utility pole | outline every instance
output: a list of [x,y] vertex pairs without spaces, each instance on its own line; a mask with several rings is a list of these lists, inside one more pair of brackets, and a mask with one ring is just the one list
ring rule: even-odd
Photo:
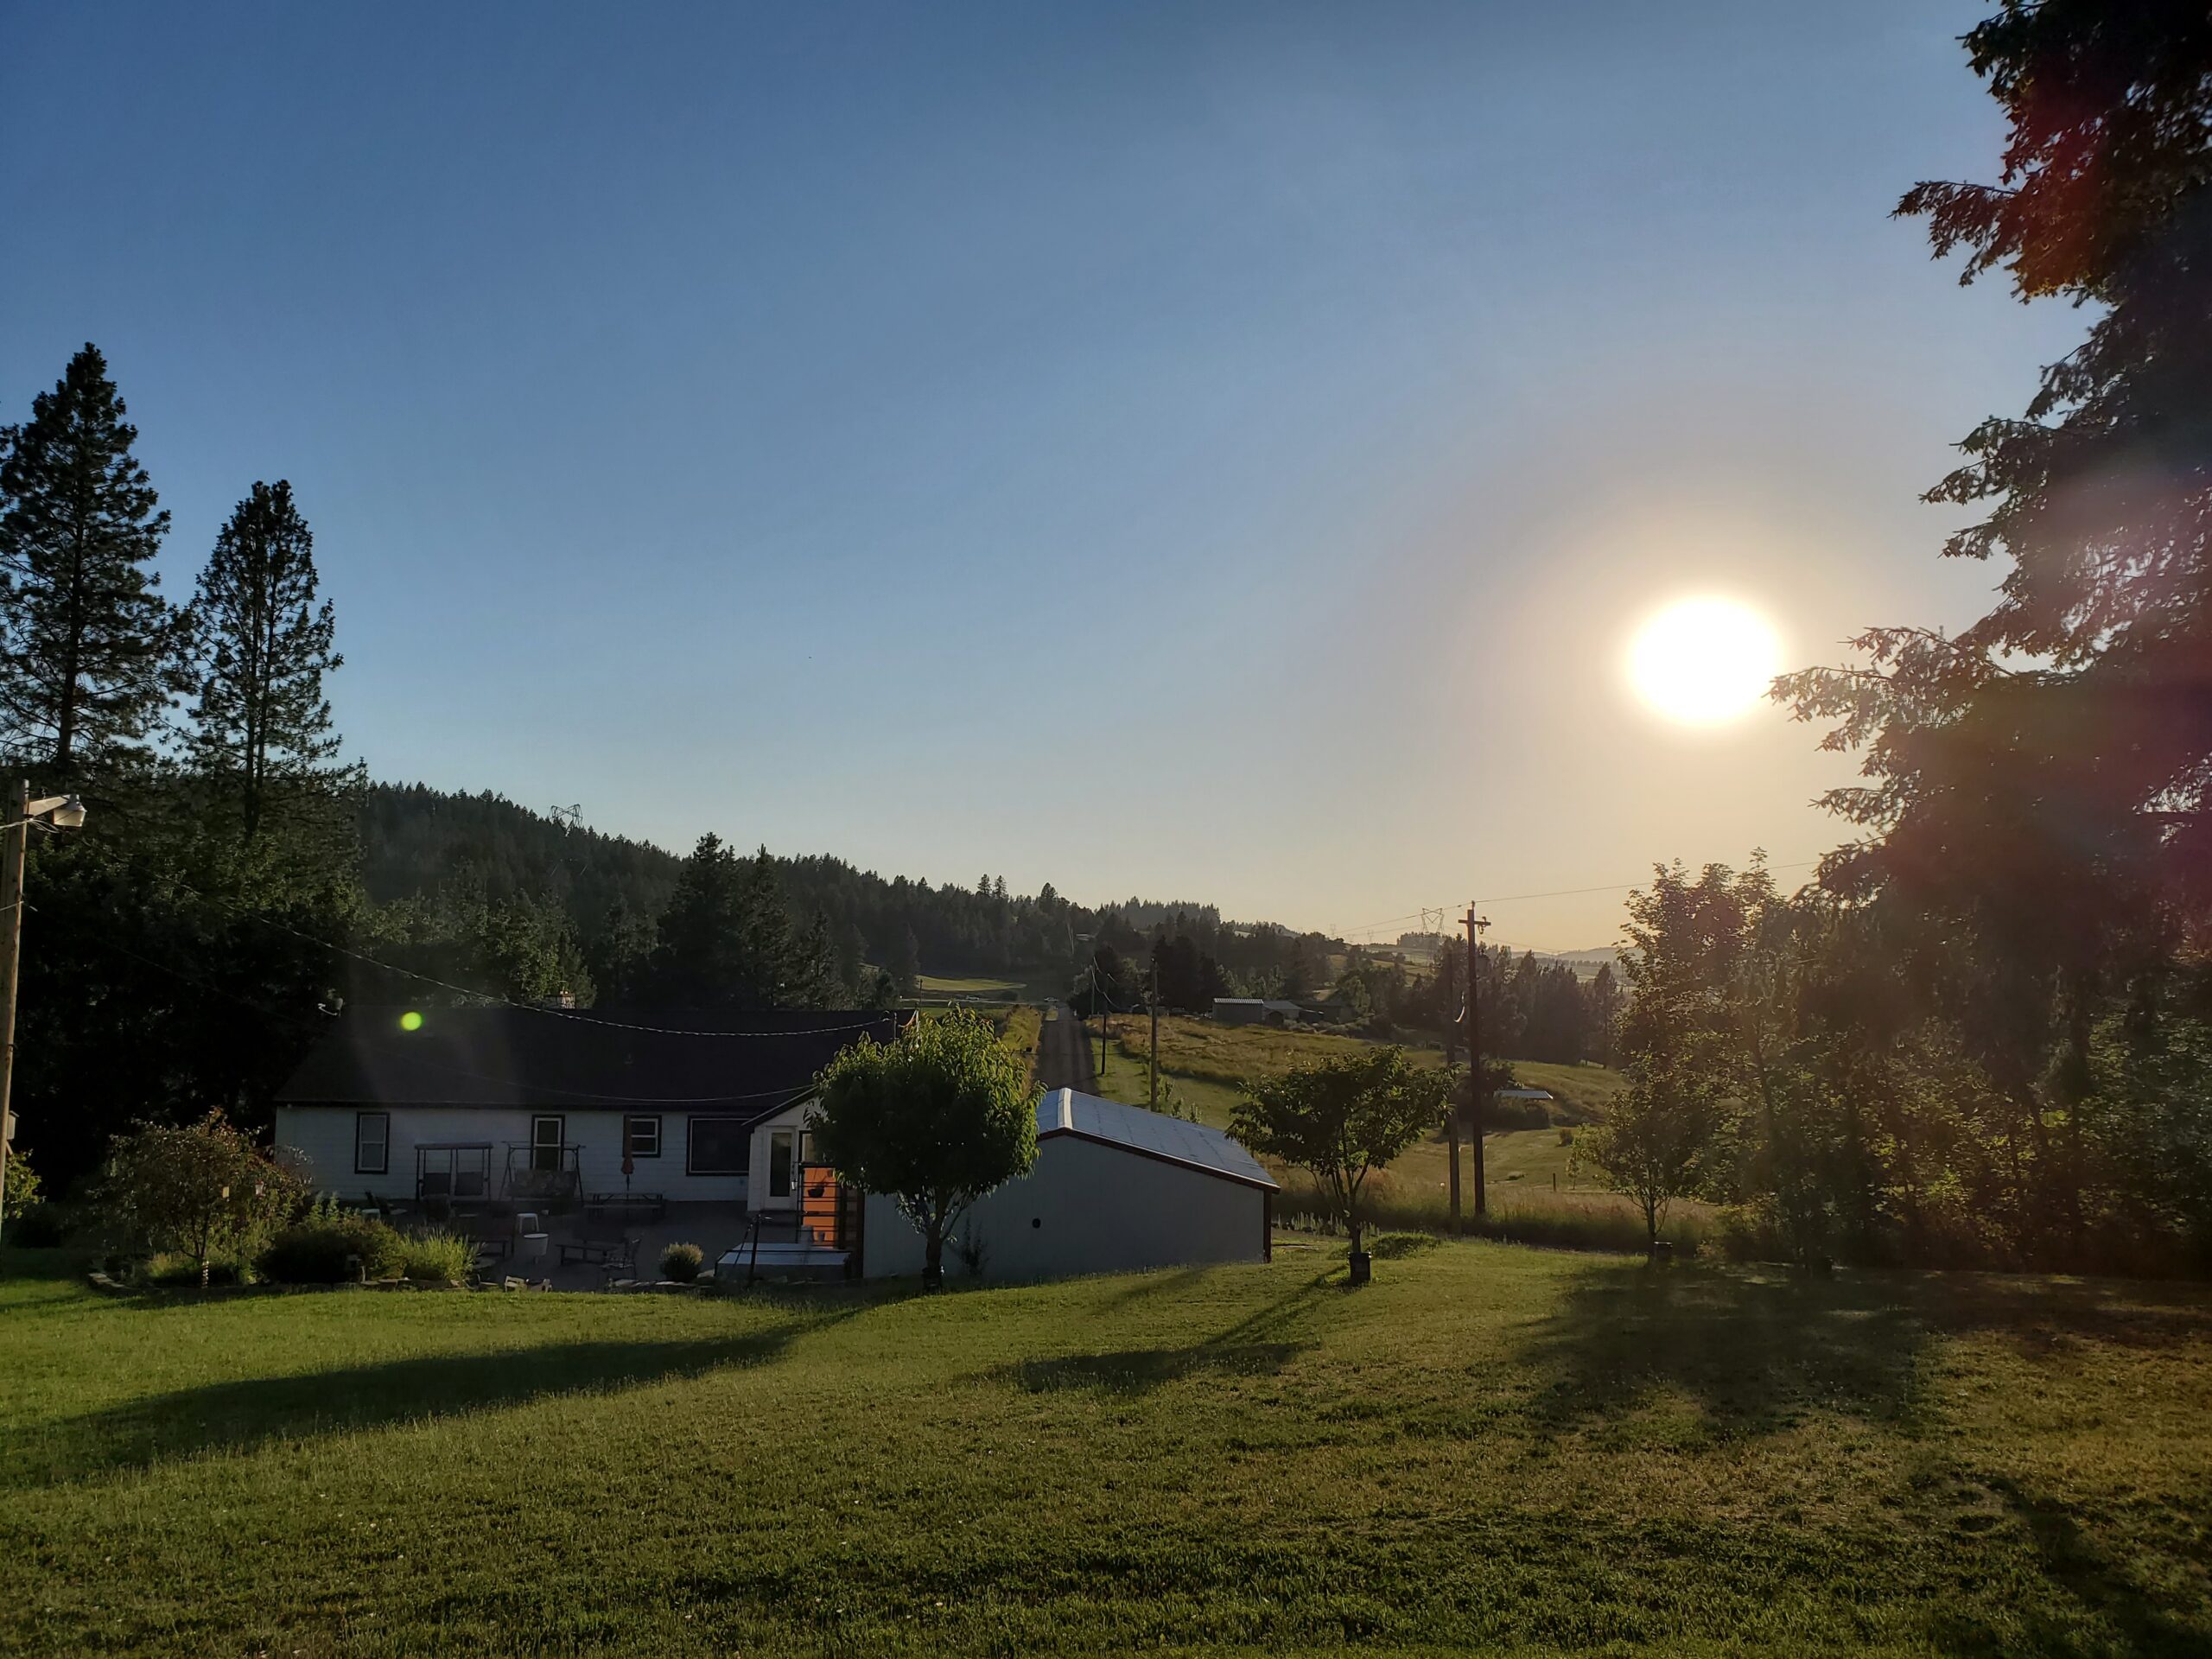
[[0,1034],[0,1203],[4,1203],[7,1163],[12,1154],[14,1120],[11,1106],[24,877],[29,825],[30,785],[27,779],[22,785],[19,818],[5,855],[9,879],[5,894],[8,944],[5,957],[5,992],[4,1034]]
[[1096,1077],[1102,1085],[1107,1075],[1108,1051],[1109,1031],[1108,1012],[1109,1006],[1103,989],[1103,977],[1099,966],[1097,951],[1095,947],[1092,968],[1092,986],[1100,1020],[1099,1058]]
[[1470,1065],[1469,1136],[1471,1147],[1475,1215],[1481,1218],[1487,1214],[1484,1136],[1486,1099],[1481,1039],[1479,995],[1481,955],[1480,933],[1488,925],[1471,903],[1465,920],[1467,930],[1466,1044]]
[[14,836],[4,854],[8,879],[5,898],[6,945],[4,957],[4,1014],[0,1015],[0,1207],[3,1207],[8,1160],[11,1155],[15,1122],[11,1107],[27,848],[32,823],[49,817],[56,829],[77,829],[85,822],[86,810],[75,795],[33,800],[28,779],[22,784],[19,819],[5,826]]
[[1151,964],[1151,982],[1148,1000],[1151,1041],[1151,1071],[1149,1093],[1150,1109],[1157,1112],[1159,1102],[1159,1062],[1158,1044],[1159,1028],[1158,948],[1155,944]]
[[[1449,1156],[1449,1190],[1448,1229],[1454,1236],[1461,1231],[1461,1115],[1459,1101],[1447,1097],[1446,1127]],[[1448,1075],[1454,1052],[1454,1021],[1446,1023],[1443,1034],[1443,1065]],[[1438,962],[1449,962],[1449,955],[1439,955]]]

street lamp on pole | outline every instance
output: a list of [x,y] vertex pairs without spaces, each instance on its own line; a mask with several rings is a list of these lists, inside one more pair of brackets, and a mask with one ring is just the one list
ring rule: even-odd
[[8,874],[5,906],[7,939],[5,952],[4,1013],[0,1014],[0,1215],[4,1215],[7,1167],[12,1153],[15,1123],[11,1103],[16,1044],[15,1038],[26,857],[30,827],[35,823],[58,829],[77,829],[84,823],[87,810],[75,794],[33,799],[28,780],[22,785],[19,819],[3,827],[14,835],[5,854]]

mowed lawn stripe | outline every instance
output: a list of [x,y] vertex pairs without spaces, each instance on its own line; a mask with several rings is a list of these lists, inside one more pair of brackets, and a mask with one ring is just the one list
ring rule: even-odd
[[849,1294],[751,1300],[372,1292],[111,1300],[56,1278],[1,1283],[0,1649],[24,1652],[673,1653],[1389,1649],[2185,1653],[2212,1644],[2206,1541],[2212,1469],[2212,1298],[2203,1289],[1936,1275],[1865,1275],[1819,1283],[1449,1242],[1384,1258],[1371,1287],[1346,1291],[1337,1257],[1286,1249],[1271,1266],[1172,1272],[930,1298]]

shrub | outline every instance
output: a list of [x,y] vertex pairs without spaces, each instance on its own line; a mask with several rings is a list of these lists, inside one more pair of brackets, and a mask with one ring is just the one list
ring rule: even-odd
[[1385,1260],[1406,1257],[1435,1247],[1440,1242],[1435,1235],[1406,1232],[1391,1232],[1376,1235],[1369,1245],[1370,1253],[1376,1258]]
[[211,1255],[204,1262],[186,1251],[160,1252],[147,1259],[139,1268],[137,1275],[140,1282],[153,1287],[170,1288],[249,1283],[251,1276],[241,1259],[226,1253]]
[[435,1230],[401,1240],[404,1274],[411,1281],[431,1283],[461,1283],[474,1271],[477,1247],[474,1241],[451,1231]]
[[696,1281],[704,1267],[704,1254],[700,1247],[691,1243],[671,1243],[662,1253],[658,1263],[660,1275],[663,1279],[680,1283],[690,1283]]
[[293,1284],[331,1284],[348,1281],[361,1274],[372,1279],[391,1277],[403,1270],[404,1258],[400,1236],[380,1220],[340,1211],[325,1200],[293,1224],[280,1230],[260,1255],[261,1273],[274,1281]]

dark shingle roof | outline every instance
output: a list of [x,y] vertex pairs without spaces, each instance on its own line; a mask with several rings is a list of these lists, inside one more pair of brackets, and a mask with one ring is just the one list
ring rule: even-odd
[[419,1028],[405,1029],[401,1007],[350,1008],[312,1050],[276,1096],[280,1103],[299,1105],[419,1104],[580,1109],[658,1105],[765,1113],[804,1094],[818,1071],[837,1051],[865,1035],[887,1041],[912,1015],[888,1012],[782,1011],[698,1016],[659,1014],[575,1016],[531,1007],[422,1008]]

